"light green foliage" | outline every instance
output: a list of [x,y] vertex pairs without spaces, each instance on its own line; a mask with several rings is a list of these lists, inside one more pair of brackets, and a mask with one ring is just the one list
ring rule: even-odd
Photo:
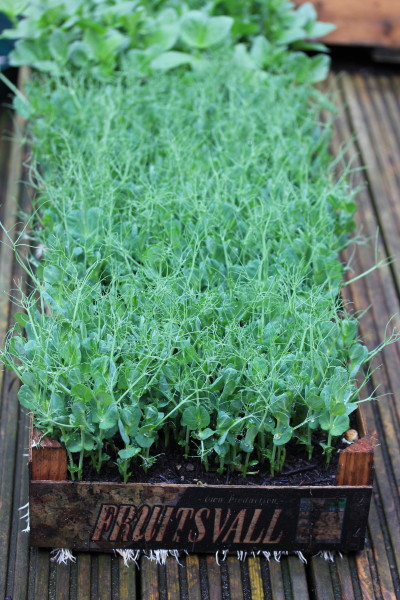
[[323,445],[329,458],[331,439],[348,428],[348,416],[356,407],[355,376],[370,355],[357,339],[357,322],[346,313],[339,296],[344,268],[337,257],[354,227],[352,194],[344,178],[336,180],[328,151],[330,125],[319,123],[320,103],[326,100],[309,86],[293,85],[292,73],[273,74],[240,67],[232,51],[216,48],[209,56],[207,70],[158,72],[143,79],[126,56],[119,71],[103,82],[66,69],[63,79],[33,78],[27,89],[34,159],[42,168],[34,171],[38,181],[36,243],[44,246],[43,259],[31,259],[35,292],[20,301],[27,314],[18,313],[3,354],[5,364],[16,371],[23,383],[18,397],[23,405],[34,413],[37,426],[64,442],[69,452],[71,473],[81,476],[83,456],[89,455],[98,471],[113,447],[121,474],[126,481],[135,462],[146,469],[155,461],[159,446],[174,438],[187,455],[194,452],[207,464],[216,460],[219,470],[239,468],[245,473],[258,462],[270,461],[272,471],[282,467],[287,442],[295,438],[312,452],[311,433],[318,427],[327,433]]
[[[253,69],[291,70],[296,81],[319,81],[327,75],[328,61],[326,56],[308,57],[302,50],[313,50],[325,52],[327,48],[314,41],[332,30],[333,26],[319,22],[312,4],[306,4],[296,10],[293,4],[284,0],[265,0],[261,2],[232,0],[204,3],[193,0],[187,3],[171,0],[157,1],[133,0],[36,0],[12,2],[0,0],[0,8],[14,20],[15,28],[5,32],[2,36],[18,40],[10,58],[12,64],[17,66],[27,64],[41,71],[60,75],[67,64],[88,71],[99,78],[104,78],[120,66],[122,56],[128,55],[132,64],[145,75],[152,69],[166,70],[185,64],[202,69],[207,65],[208,49],[232,41],[239,42],[239,53],[250,53],[249,63]],[[290,57],[286,52],[289,47],[294,51]],[[16,15],[23,17],[17,21]]]

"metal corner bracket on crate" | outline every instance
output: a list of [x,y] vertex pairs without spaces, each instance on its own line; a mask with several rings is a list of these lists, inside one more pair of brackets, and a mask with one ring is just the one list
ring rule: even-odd
[[66,548],[73,550],[109,552],[119,549],[152,550],[185,550],[191,552],[242,551],[247,552],[300,551],[306,553],[325,551],[355,551],[363,549],[372,489],[373,441],[366,433],[361,414],[359,417],[359,427],[363,437],[340,453],[336,486],[239,486],[231,485],[211,486],[137,483],[77,482],[67,481],[67,455],[62,445],[48,438],[40,438],[40,433],[31,426],[30,471],[30,542],[32,546]]

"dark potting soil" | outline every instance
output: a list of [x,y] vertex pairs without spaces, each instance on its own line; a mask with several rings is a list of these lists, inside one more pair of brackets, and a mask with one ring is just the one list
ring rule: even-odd
[[[284,466],[281,472],[271,476],[269,462],[249,468],[246,477],[239,471],[228,470],[222,474],[217,472],[218,465],[210,462],[208,472],[194,453],[188,458],[183,457],[183,450],[180,446],[172,444],[166,449],[159,445],[157,452],[158,456],[155,463],[145,473],[139,466],[137,469],[131,468],[132,474],[127,482],[159,484],[228,485],[309,486],[317,485],[328,486],[335,485],[338,463],[339,452],[346,448],[347,444],[338,437],[329,466],[326,465],[326,458],[320,446],[316,445],[310,461],[305,446],[297,443],[293,439],[287,446],[287,452]],[[107,448],[107,453],[111,456],[110,460],[103,464],[100,476],[94,469],[89,458],[84,461],[83,474],[84,481],[124,482],[115,463],[118,449]]]

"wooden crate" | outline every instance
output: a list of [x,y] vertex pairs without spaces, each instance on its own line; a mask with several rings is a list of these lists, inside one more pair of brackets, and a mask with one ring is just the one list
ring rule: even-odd
[[214,553],[218,550],[267,551],[289,550],[310,553],[323,550],[353,551],[363,549],[372,488],[373,440],[362,430],[363,438],[340,453],[336,486],[219,486],[133,483],[76,482],[66,481],[67,465],[66,453],[60,443],[44,438],[40,441],[40,431],[31,430],[30,473],[30,541],[32,546],[47,547],[61,547],[77,550],[109,552],[118,549],[172,549]]
[[[338,28],[326,37],[322,40],[328,44],[335,44],[378,47],[386,47],[400,50],[400,0],[314,0],[313,3],[317,11],[319,20],[334,23]],[[299,5],[304,4],[307,0],[295,0],[295,4]]]

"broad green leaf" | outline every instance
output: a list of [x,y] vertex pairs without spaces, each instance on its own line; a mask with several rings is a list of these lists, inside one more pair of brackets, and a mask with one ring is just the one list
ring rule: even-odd
[[136,447],[127,447],[127,448],[120,450],[119,450],[118,454],[121,459],[126,460],[127,460],[136,456],[140,453],[141,449]]
[[350,424],[349,417],[346,415],[341,415],[343,416],[338,416],[334,418],[333,423],[333,425],[330,430],[331,435],[336,436],[338,436],[342,434],[348,429],[349,429]]
[[330,429],[331,425],[331,421],[332,419],[330,414],[329,411],[325,409],[326,410],[323,410],[318,419],[320,427],[324,430],[326,431]]
[[340,323],[344,344],[349,347],[353,342],[357,335],[357,330],[358,328],[357,321],[348,319],[343,319]]
[[260,35],[255,38],[252,45],[250,52],[251,57],[256,63],[260,68],[267,67],[271,65],[274,61],[281,53],[281,51],[275,47],[269,42],[265,36]]
[[142,415],[141,409],[137,406],[124,406],[120,412],[121,416],[121,420],[122,420],[129,434],[131,435],[138,429],[139,425]]
[[32,389],[26,385],[22,385],[18,392],[18,399],[22,406],[30,410],[34,410],[36,407],[36,402],[35,395]]
[[165,52],[156,58],[151,61],[150,65],[152,69],[157,70],[169,70],[185,64],[193,65],[197,62],[195,58],[189,54],[181,52],[175,51],[168,51],[170,52]]
[[274,432],[273,437],[273,444],[277,446],[283,445],[289,442],[292,437],[293,433],[293,429],[289,426],[284,426],[278,425]]
[[297,26],[302,27],[308,23],[312,23],[316,21],[317,17],[317,13],[313,5],[309,2],[305,2],[295,11],[294,15],[294,19]]
[[229,36],[233,23],[233,18],[226,16],[210,17],[203,12],[194,10],[186,13],[181,22],[180,32],[180,36],[185,43],[192,47],[197,48],[204,49],[214,45],[220,42],[224,39]]
[[18,40],[13,51],[11,52],[10,57],[10,65],[15,66],[32,65],[38,61],[43,60],[43,54],[40,47],[33,41],[27,40]]
[[90,63],[89,52],[90,52],[89,47],[85,42],[78,40],[70,44],[68,51],[68,58],[75,67],[81,68],[86,66]]
[[247,430],[245,436],[240,442],[240,449],[245,452],[249,453],[253,452],[254,448],[254,440],[258,432],[258,428],[254,426],[252,426]]
[[336,25],[328,23],[316,22],[311,26],[306,28],[307,33],[307,37],[314,38],[318,38],[323,37],[336,29]]
[[355,344],[350,348],[349,352],[351,369],[350,376],[353,377],[357,374],[361,366],[368,360],[369,354],[368,349],[363,345],[359,344]]
[[118,426],[120,434],[122,439],[126,445],[129,445],[130,441],[129,435],[127,435],[123,422],[122,422],[120,418],[118,421]]
[[154,443],[156,438],[154,434],[142,433],[140,429],[139,432],[135,435],[135,439],[138,444],[141,448],[150,448],[153,444]]
[[104,430],[108,430],[116,426],[119,417],[118,410],[117,406],[115,404],[111,404],[107,409],[99,424],[100,429]]
[[308,408],[313,411],[319,410],[324,407],[324,400],[319,394],[317,388],[314,387],[307,390],[305,396],[305,402]]
[[295,27],[287,30],[283,30],[281,34],[277,40],[277,45],[288,45],[299,40],[304,39],[305,35],[305,30],[301,27]]
[[315,83],[323,81],[327,78],[329,72],[330,66],[330,57],[325,55],[320,55],[309,58],[311,65],[310,73],[307,79],[307,81],[311,83]]
[[167,8],[159,13],[158,17],[155,19],[149,19],[145,26],[145,30],[147,30],[146,41],[147,46],[156,45],[161,50],[166,51],[172,48],[175,44],[178,38],[179,32],[179,19],[175,10],[171,8]]
[[252,364],[252,371],[255,375],[259,375],[266,376],[268,373],[268,367],[269,363],[268,362],[265,358],[261,357],[255,357],[252,361],[251,366]]
[[209,413],[205,407],[200,405],[197,405],[186,408],[183,412],[181,421],[182,425],[192,430],[200,430],[206,428],[210,423],[210,417]]
[[85,402],[89,401],[92,397],[92,391],[88,386],[79,383],[74,385],[71,388],[71,392],[72,396],[73,396],[84,401]]
[[210,428],[206,428],[201,431],[198,432],[197,437],[198,439],[203,441],[208,439],[212,436],[214,435],[215,431],[211,430]]
[[79,434],[67,434],[69,435],[64,437],[64,442],[68,450],[73,453],[80,452],[82,449],[82,442],[81,435]]
[[27,7],[29,3],[28,0],[0,0],[0,12],[2,12],[8,16],[12,18],[19,16]]
[[50,35],[48,43],[49,43],[49,48],[53,58],[58,62],[62,64],[66,63],[68,58],[69,44],[69,40],[68,36],[64,30],[60,29],[55,29]]
[[50,414],[51,412],[52,417],[59,417],[57,416],[62,415],[65,413],[66,405],[65,398],[59,394],[53,393],[52,393],[50,397],[49,408]]

